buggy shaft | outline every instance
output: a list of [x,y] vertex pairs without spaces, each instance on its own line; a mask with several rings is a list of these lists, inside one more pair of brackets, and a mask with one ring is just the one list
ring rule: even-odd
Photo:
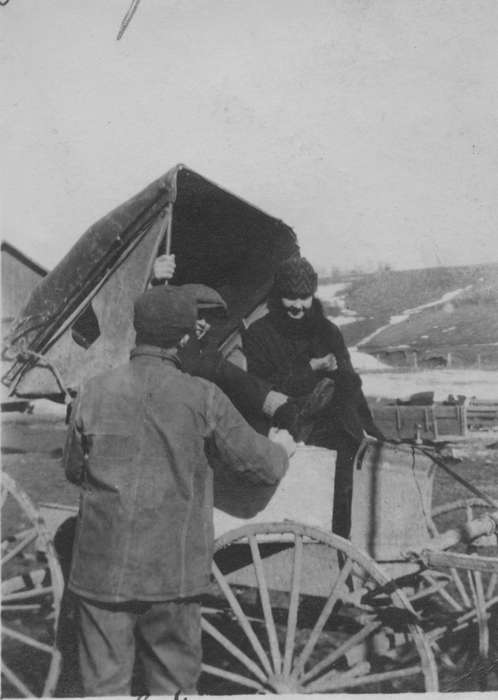
[[491,508],[498,510],[498,504],[490,497],[485,494],[485,493],[462,477],[453,470],[441,460],[437,458],[429,451],[419,448],[415,448],[430,458],[434,463],[440,467],[456,480],[463,485],[475,495],[485,501]]

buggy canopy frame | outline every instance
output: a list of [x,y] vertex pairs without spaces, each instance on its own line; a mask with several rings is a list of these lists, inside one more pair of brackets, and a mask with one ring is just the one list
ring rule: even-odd
[[12,328],[4,355],[10,357],[12,364],[2,379],[12,394],[20,397],[64,400],[65,387],[72,391],[87,378],[126,361],[134,340],[132,321],[133,300],[149,285],[155,257],[165,251],[166,241],[171,241],[171,251],[176,257],[176,269],[172,284],[201,283],[218,290],[228,305],[228,315],[212,325],[215,342],[220,346],[239,328],[242,320],[264,301],[272,284],[274,273],[280,262],[299,251],[295,234],[289,226],[180,164],[91,226],[52,271],[38,284]]

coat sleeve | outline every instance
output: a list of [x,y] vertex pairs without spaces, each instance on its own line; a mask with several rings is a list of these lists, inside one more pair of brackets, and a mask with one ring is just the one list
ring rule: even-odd
[[247,362],[247,368],[248,372],[264,379],[272,383],[272,379],[276,369],[271,357],[267,351],[266,344],[260,340],[259,336],[251,329],[246,329],[242,335],[243,349]]
[[218,387],[212,384],[212,393],[209,400],[208,421],[210,429],[210,436],[217,463],[221,464],[223,468],[240,475],[257,484],[277,484],[284,475],[288,467],[288,455],[282,446],[272,442],[252,429],[226,396]]
[[353,372],[355,371],[353,367],[349,351],[347,347],[342,333],[338,327],[330,321],[326,320],[326,326],[324,330],[324,335],[326,335],[327,344],[337,361],[337,370],[344,371]]
[[339,371],[354,375],[358,383],[358,387],[354,391],[354,404],[358,412],[362,427],[368,434],[379,440],[385,439],[382,433],[376,425],[366,399],[361,388],[361,380],[358,374],[353,367],[350,355],[342,334],[339,328],[329,321],[327,321],[328,327],[327,333],[330,334],[328,341],[336,357]]
[[79,393],[73,404],[70,422],[67,433],[63,455],[63,466],[66,476],[69,481],[78,485],[82,482],[85,470],[86,458],[84,446],[85,440],[81,415],[81,399]]

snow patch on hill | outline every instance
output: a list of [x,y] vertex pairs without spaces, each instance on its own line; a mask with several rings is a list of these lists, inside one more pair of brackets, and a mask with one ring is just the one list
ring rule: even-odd
[[358,342],[356,347],[360,347],[371,342],[372,339],[391,326],[407,321],[411,315],[416,314],[428,308],[445,304],[464,292],[470,289],[474,285],[467,285],[467,286],[445,293],[438,299],[406,310],[399,314],[391,316],[389,323],[382,326]]
[[338,326],[346,325],[357,321],[364,320],[353,310],[346,307],[346,295],[352,283],[333,283],[323,284],[319,286],[317,293],[318,298],[322,301],[331,304],[340,310],[339,315],[333,316],[328,316],[329,320]]

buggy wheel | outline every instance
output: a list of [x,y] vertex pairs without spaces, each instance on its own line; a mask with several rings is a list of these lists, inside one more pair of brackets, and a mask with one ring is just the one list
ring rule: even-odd
[[61,656],[56,646],[56,634],[58,617],[63,589],[63,577],[49,535],[39,514],[26,494],[20,490],[12,479],[5,472],[2,476],[1,498],[2,506],[2,594],[1,609],[2,631],[2,695],[10,697],[50,696],[54,692],[60,671]]
[[[493,670],[498,662],[498,637],[496,633],[498,626],[498,551],[496,534],[482,537],[469,544],[463,542],[444,552],[437,553],[429,557],[429,568],[422,572],[419,589],[409,600],[420,612],[423,624],[436,652],[440,657],[446,669],[444,684],[449,684],[449,689],[457,689],[450,675],[465,673],[469,676],[469,668],[474,666],[482,690],[488,672]],[[487,502],[476,497],[444,504],[434,509],[432,515],[435,535],[442,534],[450,529],[456,529],[492,510]]]
[[248,525],[226,534],[217,541],[213,569],[215,583],[203,606],[204,658],[201,692],[220,695],[248,692],[293,693],[436,691],[438,687],[436,667],[430,646],[418,624],[412,609],[403,594],[375,562],[355,548],[350,542],[332,534],[292,522]]

